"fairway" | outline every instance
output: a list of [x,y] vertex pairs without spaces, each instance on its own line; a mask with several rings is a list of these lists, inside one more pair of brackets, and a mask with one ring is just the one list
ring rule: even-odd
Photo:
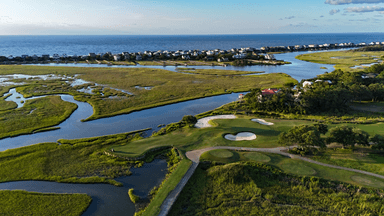
[[229,158],[233,156],[233,153],[231,151],[223,149],[219,149],[217,150],[213,150],[208,153],[215,157],[222,158]]
[[351,177],[352,180],[356,182],[367,186],[374,187],[384,188],[384,182],[377,179],[373,177],[365,176],[361,176],[355,175]]
[[267,163],[271,161],[271,158],[264,154],[256,152],[252,152],[248,153],[245,153],[244,156],[245,157],[248,159],[258,162],[262,162]]

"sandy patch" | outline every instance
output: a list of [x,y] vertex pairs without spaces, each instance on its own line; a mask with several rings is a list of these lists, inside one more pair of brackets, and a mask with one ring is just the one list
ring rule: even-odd
[[198,121],[195,125],[196,128],[204,128],[211,127],[213,126],[208,123],[210,120],[217,119],[233,119],[238,118],[234,115],[218,115],[216,116],[212,116],[203,118],[198,120]]
[[265,125],[274,125],[274,123],[270,122],[266,122],[265,120],[261,119],[251,119],[251,121],[259,123]]
[[251,140],[255,140],[256,139],[256,135],[250,132],[241,132],[234,136],[235,135],[229,134],[228,134],[223,137],[228,140],[235,141]]

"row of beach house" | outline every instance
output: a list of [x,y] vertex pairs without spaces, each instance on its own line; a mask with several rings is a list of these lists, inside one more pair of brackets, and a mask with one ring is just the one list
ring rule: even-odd
[[[384,42],[373,42],[369,43],[361,43],[357,44],[351,43],[320,44],[300,45],[291,46],[263,47],[259,49],[250,47],[237,49],[236,47],[229,50],[214,49],[212,50],[185,50],[169,51],[165,50],[137,52],[132,53],[124,52],[116,54],[112,54],[111,52],[101,53],[90,53],[87,55],[83,55],[79,56],[75,55],[69,56],[66,54],[59,55],[59,54],[48,55],[48,54],[40,56],[35,55],[31,56],[27,55],[23,55],[15,57],[11,55],[5,58],[11,61],[17,58],[25,59],[29,58],[35,61],[42,60],[65,60],[69,59],[76,60],[78,59],[83,60],[90,58],[94,59],[98,56],[102,57],[108,54],[108,56],[113,56],[114,61],[129,60],[133,59],[138,61],[143,60],[145,56],[150,57],[158,57],[162,56],[166,58],[176,57],[180,57],[184,60],[188,60],[192,57],[203,55],[209,58],[220,55],[231,55],[233,59],[244,59],[250,54],[255,55],[264,54],[264,58],[268,60],[275,60],[274,56],[270,54],[266,54],[268,52],[291,52],[296,51],[321,50],[347,48],[361,47],[371,45],[384,45]],[[217,61],[225,61],[227,58],[218,58]]]

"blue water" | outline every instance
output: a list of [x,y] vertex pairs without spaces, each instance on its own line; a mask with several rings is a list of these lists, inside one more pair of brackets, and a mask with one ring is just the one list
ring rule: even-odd
[[52,54],[56,53],[60,54],[77,55],[84,55],[93,52],[97,53],[104,52],[120,53],[124,51],[135,52],[148,50],[152,51],[161,50],[166,50],[170,51],[181,50],[198,49],[202,50],[209,49],[226,49],[246,47],[250,47],[259,48],[263,46],[283,46],[294,45],[317,44],[332,43],[351,42],[356,43],[378,41],[384,41],[384,33],[326,33],[324,34],[284,34],[242,35],[204,35],[182,36],[178,35],[174,36],[147,36],[143,35],[137,36],[126,35],[120,36],[0,36],[0,55],[5,56],[12,55],[16,56],[24,54],[33,55]]

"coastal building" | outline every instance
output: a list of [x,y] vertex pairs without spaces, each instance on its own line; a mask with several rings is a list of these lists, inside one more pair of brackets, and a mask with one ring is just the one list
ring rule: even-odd
[[13,55],[9,55],[7,58],[9,59],[7,60],[13,60],[14,59]]
[[61,59],[60,58],[59,54],[53,54],[52,58],[55,60]]
[[237,59],[242,59],[246,57],[246,54],[236,54],[235,56],[234,54],[232,58]]
[[308,81],[304,81],[303,83],[303,87],[309,87],[314,84],[312,83],[314,82]]
[[190,56],[188,55],[182,55],[182,59],[186,60],[190,60]]
[[32,56],[32,58],[35,62],[36,61],[38,60],[38,56],[36,54]]
[[228,58],[227,58],[221,57],[223,58],[220,58],[216,61],[221,62],[228,62],[229,61]]
[[115,55],[113,55],[114,61],[120,61],[121,60],[121,56],[117,54]]
[[263,57],[265,57],[265,59],[270,60],[276,60],[275,56],[272,54],[267,54]]
[[49,60],[50,58],[51,57],[47,54],[43,54],[42,57],[43,60]]
[[28,55],[21,55],[21,58],[25,59],[30,56]]
[[141,61],[142,60],[142,56],[140,55],[136,55],[136,61]]

